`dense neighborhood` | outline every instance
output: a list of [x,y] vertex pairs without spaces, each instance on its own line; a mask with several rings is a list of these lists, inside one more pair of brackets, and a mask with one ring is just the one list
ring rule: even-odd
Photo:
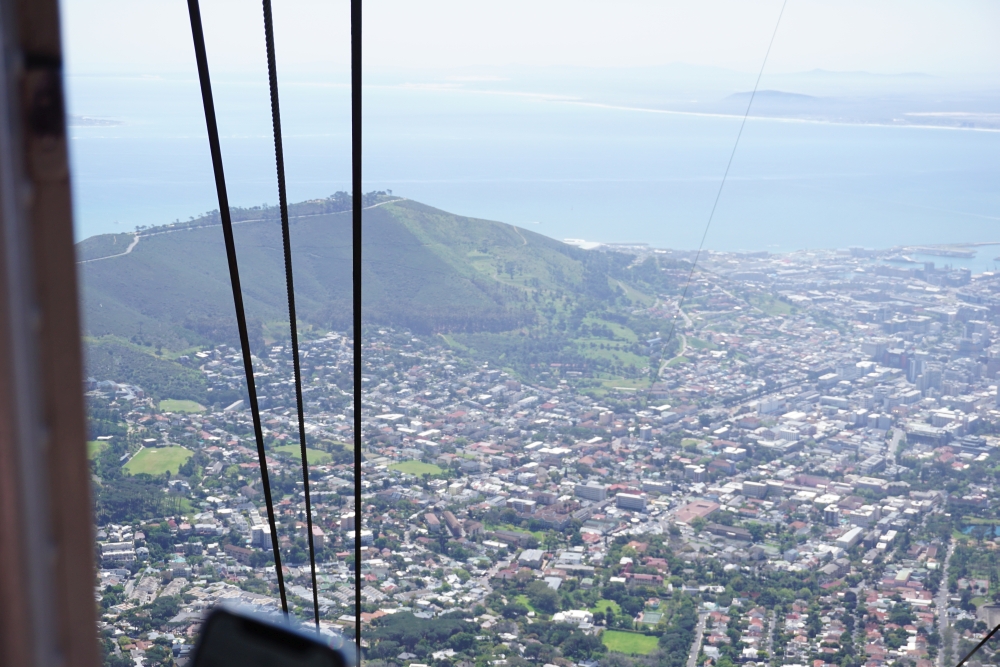
[[[661,322],[658,335],[642,341],[616,330],[623,348],[649,361],[637,380],[615,380],[578,365],[547,364],[516,374],[500,360],[472,359],[445,337],[374,326],[365,331],[362,479],[353,472],[352,341],[342,333],[315,334],[301,348],[321,632],[334,644],[353,642],[356,602],[361,605],[366,662],[382,667],[659,666],[949,667],[1000,621],[1000,518],[995,497],[1000,461],[1000,409],[998,403],[1000,275],[914,262],[902,253],[853,250],[789,253],[706,253],[683,304],[675,293],[636,307],[633,316]],[[205,406],[186,400],[152,400],[141,387],[96,377],[88,380],[97,525],[98,598],[109,665],[185,665],[204,612],[218,603],[237,603],[273,613],[280,609],[251,416],[244,399]],[[312,597],[299,439],[288,349],[274,344],[254,357],[278,532],[290,602],[298,618],[312,620]],[[243,361],[237,350],[221,345],[179,357],[221,396],[243,389]],[[362,600],[354,600],[355,530],[360,520]],[[637,263],[657,253],[683,261],[687,255],[639,246],[615,249],[636,254]],[[354,507],[354,484],[362,484],[362,507]]]

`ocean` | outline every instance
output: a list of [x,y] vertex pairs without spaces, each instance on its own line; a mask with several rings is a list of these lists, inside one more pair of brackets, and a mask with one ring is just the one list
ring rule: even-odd
[[[508,222],[553,237],[605,242],[645,242],[657,247],[687,249],[698,247],[740,126],[740,118],[650,111],[592,105],[554,96],[478,91],[466,86],[371,85],[364,89],[364,189],[381,189],[459,214]],[[747,122],[705,244],[706,249],[788,251],[808,248],[883,247],[903,245],[1000,241],[1000,132],[756,119]],[[69,111],[76,118],[70,134],[77,239],[184,219],[217,207],[200,97],[196,78],[70,76],[67,82]],[[321,197],[350,188],[349,88],[345,84],[289,80],[280,83],[289,201]],[[277,201],[267,83],[221,77],[214,85],[231,204],[249,206]],[[992,270],[1000,246],[986,246],[971,260],[936,260]]]

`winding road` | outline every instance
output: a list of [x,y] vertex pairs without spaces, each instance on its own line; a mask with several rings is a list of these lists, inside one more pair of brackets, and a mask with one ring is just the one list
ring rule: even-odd
[[687,350],[687,340],[685,334],[678,334],[680,344],[678,354],[674,357],[670,359],[662,361],[657,375],[662,378],[663,373],[671,362],[684,356]]
[[141,234],[136,233],[129,245],[124,252],[112,255],[84,260],[77,261],[78,264],[90,263],[109,259],[119,257],[130,254],[138,244],[141,237]]
[[514,225],[510,225],[521,239],[523,243],[525,246],[528,244],[526,238],[522,235],[520,230],[515,226]]
[[[684,356],[688,346],[686,336],[678,332],[677,334],[680,344],[678,352],[673,358],[662,361],[658,371],[658,377],[662,378],[663,373],[668,366],[668,364],[677,359]],[[683,308],[678,305],[677,311],[683,320],[686,328],[693,328],[693,322],[688,315],[684,312]]]

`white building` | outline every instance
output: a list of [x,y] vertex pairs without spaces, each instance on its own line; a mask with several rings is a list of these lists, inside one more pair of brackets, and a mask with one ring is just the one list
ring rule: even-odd
[[742,494],[748,497],[758,499],[763,499],[767,496],[768,490],[768,485],[764,482],[744,481],[742,484]]
[[101,545],[101,555],[103,564],[116,563],[127,563],[136,561],[136,551],[132,542],[117,542],[113,543],[105,543]]
[[855,546],[861,539],[865,529],[861,527],[854,527],[836,540],[836,546],[848,550]]
[[619,493],[616,496],[616,506],[623,509],[638,511],[646,511],[646,495]]
[[251,544],[256,547],[267,550],[271,549],[272,545],[271,540],[271,533],[270,526],[265,523],[255,525],[251,527]]
[[570,623],[578,625],[593,624],[593,615],[590,611],[584,610],[568,610],[555,613],[552,618],[552,622],[559,622]]
[[574,490],[574,494],[578,497],[596,502],[605,500],[607,497],[607,486],[589,483],[584,485],[580,484],[575,485]]
[[538,549],[527,549],[522,552],[518,558],[518,563],[522,566],[534,569],[540,568],[544,554],[545,553]]

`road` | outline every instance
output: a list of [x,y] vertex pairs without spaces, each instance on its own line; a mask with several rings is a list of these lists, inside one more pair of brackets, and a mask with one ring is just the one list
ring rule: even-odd
[[[661,377],[668,364],[674,360],[684,356],[687,349],[687,340],[685,335],[678,332],[677,334],[680,344],[677,355],[670,359],[661,362],[657,377]],[[678,305],[678,312],[684,322],[685,328],[693,328],[693,323],[689,316],[684,312],[683,308]]]
[[680,305],[678,308],[679,313],[684,321],[686,327],[690,328],[694,326],[693,322],[687,314]]
[[696,628],[696,635],[690,650],[687,663],[687,667],[696,667],[697,659],[700,652],[701,645],[707,617],[707,612],[700,612],[698,624]]
[[124,256],[130,254],[138,244],[141,237],[137,232],[131,242],[124,252],[103,257],[85,260],[81,260],[76,263],[80,264],[94,262]]
[[680,344],[678,354],[674,357],[670,359],[662,361],[657,376],[662,377],[663,373],[668,366],[668,364],[678,358],[683,357],[687,349],[687,340],[685,334],[679,334],[678,336]]
[[769,659],[773,658],[773,641],[777,619],[776,611],[772,609],[769,616],[770,621],[769,621],[766,632],[766,639],[765,650]]
[[510,225],[521,239],[523,243],[523,245],[527,246],[527,241],[520,231],[516,226],[512,225]]
[[942,638],[942,646],[937,657],[937,665],[944,667],[944,659],[946,653],[954,654],[954,646],[950,651],[946,651],[943,643],[945,640],[945,632],[948,627],[947,606],[948,608],[948,570],[950,562],[954,549],[955,543],[953,539],[949,544],[946,556],[942,566],[942,582],[935,600],[938,617],[938,631]]

